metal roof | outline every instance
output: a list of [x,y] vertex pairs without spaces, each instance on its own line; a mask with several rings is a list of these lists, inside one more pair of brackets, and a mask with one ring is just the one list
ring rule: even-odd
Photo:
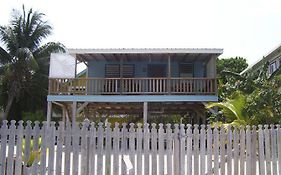
[[253,64],[249,66],[244,70],[240,73],[241,75],[245,73],[253,70],[254,71],[259,69],[264,63],[273,59],[275,59],[280,56],[281,48],[281,44],[279,44],[279,45],[266,54],[266,55],[259,59]]
[[215,54],[219,54],[219,55],[223,53],[223,49],[219,48],[108,48],[88,49],[80,49],[74,48],[76,49],[70,48],[68,50],[69,55],[70,54],[143,54],[150,54],[177,53],[198,53]]

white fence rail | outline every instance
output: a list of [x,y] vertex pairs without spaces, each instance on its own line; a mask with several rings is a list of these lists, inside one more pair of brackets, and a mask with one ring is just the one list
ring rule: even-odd
[[[208,175],[212,174],[228,175],[232,174],[237,175],[271,175],[281,174],[281,130],[279,125],[261,126],[257,127],[251,126],[236,128],[231,127],[225,128],[212,128],[209,126],[188,125],[178,124],[173,125],[153,124],[147,124],[143,126],[140,124],[125,124],[112,126],[101,123],[98,124],[85,122],[81,124],[71,126],[71,124],[61,122],[56,126],[54,122],[49,125],[45,122],[41,125],[38,121],[33,124],[30,122],[25,123],[12,121],[9,123],[5,121],[1,124],[0,165],[0,175],[25,174],[46,174],[50,175],[69,174],[90,174],[105,175],[114,174],[161,175],[165,174],[172,175]],[[37,153],[38,157],[29,168],[26,162],[33,153]]]

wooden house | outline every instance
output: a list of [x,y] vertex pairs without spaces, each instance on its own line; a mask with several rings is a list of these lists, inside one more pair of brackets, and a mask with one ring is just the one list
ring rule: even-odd
[[[74,121],[76,116],[81,111],[86,109],[88,115],[105,114],[126,115],[128,114],[142,116],[145,123],[150,115],[182,115],[189,114],[191,123],[206,123],[204,103],[218,100],[216,72],[216,60],[219,55],[223,53],[223,49],[194,48],[178,49],[149,49],[69,49],[66,54],[52,54],[51,59],[49,83],[48,108],[48,120],[50,120],[52,108],[52,103],[61,106],[63,110],[63,115],[70,115]],[[87,68],[84,76],[77,77],[77,64],[82,62],[86,64]],[[55,60],[61,57],[66,57],[73,60],[68,73],[68,68],[64,61],[59,63]],[[58,74],[53,73],[57,71],[62,72]],[[69,73],[70,71],[71,76],[64,76]],[[60,63],[63,68],[59,68]]]

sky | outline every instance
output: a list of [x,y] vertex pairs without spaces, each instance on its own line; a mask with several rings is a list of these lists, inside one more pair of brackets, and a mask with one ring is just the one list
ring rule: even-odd
[[57,41],[62,43],[68,48],[223,48],[224,52],[219,58],[225,58],[239,56],[246,58],[251,66],[252,65],[275,48],[281,44],[281,0],[196,0],[192,1],[188,0],[82,0],[78,1],[62,0],[0,0],[0,25],[7,25],[13,8],[21,10],[23,3],[27,9],[32,8],[46,14],[46,18],[53,27],[53,34],[44,42],[51,41]]

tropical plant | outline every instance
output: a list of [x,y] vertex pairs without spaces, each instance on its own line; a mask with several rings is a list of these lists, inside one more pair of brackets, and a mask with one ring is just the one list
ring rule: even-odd
[[225,121],[223,122],[219,122],[217,123],[221,125],[222,123],[234,125],[246,125],[251,123],[251,121],[249,117],[247,115],[245,111],[245,108],[246,98],[242,93],[238,92],[236,93],[235,93],[231,99],[226,99],[225,101],[221,102],[215,102],[207,104],[206,107],[208,109],[215,107],[218,107],[222,109],[222,112],[225,118]]
[[[222,71],[221,73],[231,77],[234,82],[228,82],[224,84],[220,81],[219,86],[220,100],[223,102],[215,103],[210,103],[206,108],[218,107],[222,109],[221,113],[215,114],[215,117],[211,117],[212,121],[219,121],[220,123],[233,124],[262,124],[281,123],[281,95],[280,90],[281,86],[281,78],[280,71],[276,71],[273,77],[268,77],[267,72],[268,67],[268,63],[265,63],[261,70],[259,71],[241,75],[230,71]],[[217,117],[221,114],[224,116],[221,118]]]
[[41,136],[38,140],[38,149],[36,150],[34,150],[34,139],[31,139],[30,142],[29,150],[30,154],[29,157],[25,157],[24,150],[25,152],[26,142],[25,144],[26,140],[24,138],[22,141],[22,156],[23,164],[27,166],[27,167],[31,167],[35,162],[40,160],[41,150],[41,145],[42,141]]
[[[0,26],[0,38],[4,46],[5,47],[0,47],[0,64],[2,99],[4,103],[4,120],[8,117],[12,105],[16,103],[19,105],[28,105],[31,109],[42,104],[46,97],[48,80],[47,77],[48,73],[49,57],[51,52],[65,51],[63,44],[51,42],[41,45],[42,41],[48,37],[51,33],[52,27],[42,18],[46,15],[37,11],[30,10],[26,11],[23,5],[22,13],[16,10],[13,10],[13,14],[10,22],[8,26]],[[31,99],[30,102],[26,100]],[[43,106],[39,107],[43,109]]]

